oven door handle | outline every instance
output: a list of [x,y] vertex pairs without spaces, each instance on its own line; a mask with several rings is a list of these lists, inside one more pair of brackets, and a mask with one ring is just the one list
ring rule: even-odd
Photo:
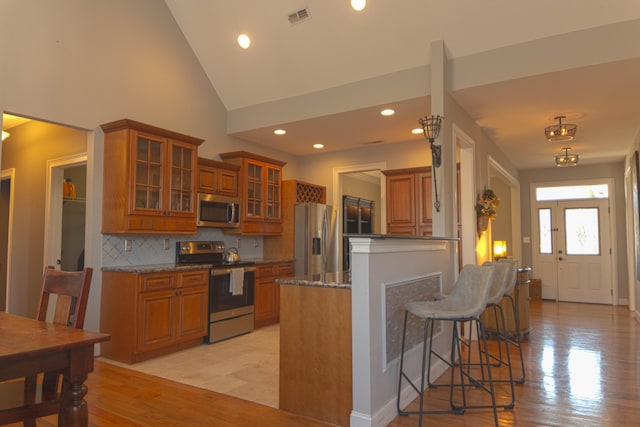
[[[233,267],[229,267],[231,268],[217,268],[211,269],[211,276],[219,276],[230,275]],[[245,273],[249,272],[253,272],[257,271],[255,266],[246,266],[244,267],[236,267],[239,268],[243,268],[243,269]]]

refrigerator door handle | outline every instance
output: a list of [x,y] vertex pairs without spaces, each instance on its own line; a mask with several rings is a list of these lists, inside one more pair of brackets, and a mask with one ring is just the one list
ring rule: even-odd
[[322,261],[323,271],[326,270],[327,260],[327,234],[328,224],[326,211],[323,216],[322,231],[322,247],[321,245],[322,253]]

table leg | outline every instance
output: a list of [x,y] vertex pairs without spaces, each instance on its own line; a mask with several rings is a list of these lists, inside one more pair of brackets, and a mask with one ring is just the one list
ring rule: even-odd
[[62,399],[58,422],[59,426],[72,427],[88,427],[88,406],[84,398],[88,391],[84,381],[88,378],[88,373],[93,370],[93,344],[87,347],[71,350],[70,355],[70,366],[63,376],[62,393]]

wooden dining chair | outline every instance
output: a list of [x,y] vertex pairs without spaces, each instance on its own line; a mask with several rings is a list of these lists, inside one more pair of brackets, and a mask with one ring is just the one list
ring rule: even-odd
[[[47,267],[44,272],[42,283],[42,289],[37,312],[37,320],[44,321],[59,325],[83,329],[93,268],[85,268],[81,271],[71,272],[56,270],[52,267]],[[22,421],[25,427],[36,427],[36,418],[56,414],[60,411],[62,393],[60,383],[61,371],[56,371],[43,372],[41,384],[34,375],[27,377],[22,381],[15,381],[0,383],[0,396],[12,396],[22,401],[7,407],[0,402],[0,425],[15,423]],[[49,311],[49,303],[53,295],[57,296],[54,307]],[[23,399],[19,399],[20,394],[20,389],[24,390]],[[53,318],[49,320],[48,311],[53,312]],[[3,391],[2,387],[7,387],[10,391]]]

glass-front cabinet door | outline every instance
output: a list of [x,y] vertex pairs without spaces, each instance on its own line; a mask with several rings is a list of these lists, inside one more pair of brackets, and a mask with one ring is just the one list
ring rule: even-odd
[[194,212],[194,180],[195,172],[194,167],[196,159],[195,149],[185,144],[181,144],[174,142],[171,146],[171,166],[170,189],[170,206],[168,207],[170,214],[183,213],[190,213]]
[[144,211],[150,213],[154,211],[158,213],[162,213],[163,207],[163,202],[162,195],[163,191],[164,163],[164,149],[166,141],[159,139],[155,139],[140,135],[136,138],[134,187],[134,197],[133,206],[135,211]]
[[247,197],[246,210],[247,208],[246,216],[257,218],[263,217],[262,209],[263,197],[263,166],[260,164],[252,162],[247,162]]
[[278,169],[267,167],[266,169],[267,175],[267,179],[266,183],[267,187],[266,198],[266,212],[265,214],[266,218],[275,219],[281,218],[281,208],[280,204],[281,198],[281,176],[280,178],[281,171]]

